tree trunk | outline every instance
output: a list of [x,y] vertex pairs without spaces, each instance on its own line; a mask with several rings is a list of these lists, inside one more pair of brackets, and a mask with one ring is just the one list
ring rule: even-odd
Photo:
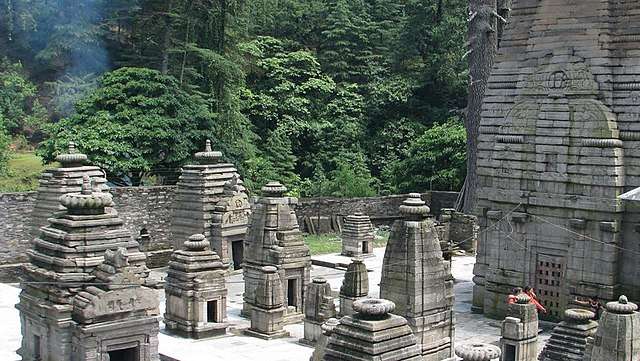
[[464,203],[463,210],[467,213],[472,213],[477,203],[477,191],[478,185],[477,162],[478,138],[483,99],[489,77],[497,50],[497,16],[495,16],[497,8],[497,0],[469,0],[469,5],[471,16],[468,27],[468,33],[470,46],[469,61],[469,69],[470,77],[468,101],[465,123],[467,135],[467,177],[464,192]]
[[161,64],[161,68],[160,70],[163,75],[167,75],[169,70],[169,53],[171,48],[172,24],[171,18],[168,13],[172,11],[171,2],[169,0],[164,18],[163,41],[162,55]]

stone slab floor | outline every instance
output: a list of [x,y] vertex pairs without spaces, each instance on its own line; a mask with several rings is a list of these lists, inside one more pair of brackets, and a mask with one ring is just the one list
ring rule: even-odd
[[[249,321],[241,317],[243,285],[241,272],[228,276],[228,310],[230,326],[227,336],[203,340],[191,340],[170,336],[164,333],[164,326],[161,322],[161,333],[159,339],[159,349],[164,361],[199,361],[236,360],[283,361],[308,360],[313,350],[296,342],[302,337],[303,331],[302,323],[285,327],[292,334],[289,338],[267,341],[241,335],[241,330],[249,327]],[[455,280],[456,303],[455,308],[457,320],[456,333],[456,342],[484,342],[497,344],[500,332],[499,321],[489,319],[470,312],[472,288],[472,270],[475,259],[469,256],[454,257],[452,270]],[[17,284],[0,284],[0,320],[2,327],[0,334],[0,361],[16,361],[20,359],[15,352],[20,343],[20,327],[18,313],[14,306],[18,301],[19,288]],[[385,248],[374,249],[375,257],[366,258],[365,262],[369,268],[370,296],[378,296],[382,260]],[[312,277],[321,276],[326,277],[334,291],[338,291],[343,278],[344,270],[313,266]],[[337,255],[320,256],[326,262],[348,263],[350,259]],[[548,327],[540,337],[539,350],[550,336]],[[164,311],[164,292],[159,292],[161,315]],[[155,276],[163,277],[163,270],[157,270]]]

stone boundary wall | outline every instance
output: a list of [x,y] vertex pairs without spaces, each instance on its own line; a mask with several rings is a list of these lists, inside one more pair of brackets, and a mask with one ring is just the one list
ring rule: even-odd
[[[170,211],[175,191],[175,186],[159,186],[155,187],[120,187],[111,189],[117,211],[134,237],[138,236],[143,228],[147,229],[152,245],[171,244],[170,225]],[[26,192],[24,193],[0,193],[0,280],[6,279],[6,273],[10,273],[16,265],[27,261],[25,251],[29,248],[32,237],[30,233],[31,214],[35,201],[36,192]],[[301,199],[296,211],[299,217],[316,216],[319,210],[321,215],[345,215],[360,211],[369,214],[374,222],[380,224],[388,224],[398,217],[398,208],[407,195],[388,196],[364,198],[315,198]],[[432,209],[433,214],[438,215],[442,208],[451,208],[457,197],[456,192],[431,192],[423,194],[423,198]]]
[[[408,195],[393,195],[387,196],[360,198],[334,198],[330,197],[314,198],[303,198],[299,200],[299,204],[296,209],[296,213],[299,219],[303,217],[313,217],[344,216],[358,212],[362,212],[368,215],[374,224],[389,224],[399,217],[399,208],[402,202],[406,199]],[[431,213],[437,216],[441,214],[442,209],[447,208],[452,208],[455,204],[458,192],[448,192],[434,191],[421,194],[422,198],[431,209]]]

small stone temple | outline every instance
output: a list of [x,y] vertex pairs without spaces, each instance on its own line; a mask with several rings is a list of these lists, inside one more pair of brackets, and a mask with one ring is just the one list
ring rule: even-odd
[[[148,344],[148,353],[135,361],[157,360],[153,350],[154,335],[157,329],[132,327],[130,331],[138,335],[136,340],[131,339],[123,343],[118,340],[129,334],[125,326],[126,322],[116,322],[123,314],[119,311],[135,313],[151,304],[141,299],[148,291],[138,287],[103,293],[102,283],[110,277],[106,273],[114,273],[112,279],[116,280],[124,274],[133,281],[123,283],[145,283],[149,271],[145,265],[145,255],[138,250],[138,244],[126,229],[114,209],[105,210],[112,205],[112,194],[93,190],[89,176],[84,175],[81,192],[64,194],[59,200],[65,210],[49,220],[49,225],[42,227],[40,235],[33,240],[33,248],[27,252],[31,262],[25,266],[25,279],[17,308],[20,313],[22,333],[22,344],[18,352],[25,361],[57,361],[86,360],[71,355],[75,350],[86,349],[93,345],[112,355],[139,352]],[[84,308],[86,298],[96,303],[93,312],[100,313],[98,330],[85,324],[89,318],[84,310],[73,308]],[[86,345],[80,345],[75,337],[89,337],[83,332],[90,329],[100,338],[89,338]],[[106,251],[120,249],[117,256],[112,254],[104,265]],[[85,283],[98,283],[98,288],[84,287]],[[76,297],[80,292],[83,296],[76,302]],[[146,330],[150,334],[137,334]],[[115,315],[110,318],[106,313]],[[130,293],[143,295],[138,297]],[[145,318],[145,324],[150,325]]]
[[395,307],[393,302],[381,299],[365,299],[356,301],[353,305],[355,314],[341,318],[338,325],[333,327],[322,360],[326,361],[395,360],[399,361],[404,360],[418,361],[422,360],[419,346],[411,328],[404,318],[393,314]]
[[527,295],[521,294],[517,296],[516,303],[510,304],[508,310],[508,315],[503,321],[501,325],[501,335],[500,344],[502,356],[502,361],[533,361],[537,360],[538,350],[537,346],[538,340],[538,315],[536,307]]
[[617,301],[607,303],[606,308],[601,317],[599,323],[595,336],[593,338],[589,338],[585,352],[585,361],[631,361],[640,359],[640,315],[637,305],[628,301],[627,296],[620,296]]
[[167,331],[182,336],[197,339],[226,334],[227,325],[227,290],[225,282],[225,275],[227,268],[218,255],[212,250],[204,235],[198,234],[191,236],[184,244],[183,250],[178,250],[173,253],[165,281],[165,288],[166,310],[164,316],[164,321]]
[[[207,139],[205,150],[194,155],[197,164],[185,165],[178,180],[175,198],[172,204],[171,231],[174,242],[174,249],[180,249],[185,239],[194,234],[204,234],[207,240],[211,243],[213,248],[227,265],[233,257],[229,255],[228,249],[233,250],[233,245],[225,251],[216,248],[212,242],[214,230],[213,224],[221,220],[214,218],[216,207],[221,200],[229,196],[224,194],[225,184],[237,176],[237,170],[233,164],[222,162],[222,152],[212,151],[211,142]],[[248,217],[244,217],[244,212],[243,216],[236,219],[228,219],[236,224],[248,221]],[[242,183],[237,179],[235,179],[236,186]],[[215,230],[219,235],[223,231]]]
[[283,196],[288,189],[278,182],[269,182],[262,190],[262,197],[257,199],[252,211],[249,231],[245,242],[244,253],[243,273],[245,285],[243,315],[248,316],[252,315],[251,309],[256,303],[255,289],[262,278],[262,266],[276,266],[282,285],[283,298],[285,301],[285,322],[290,323],[301,321],[303,317],[305,291],[310,280],[311,262],[310,252],[303,239],[302,234],[299,229],[294,208],[297,203],[297,198]]
[[32,233],[34,237],[38,236],[40,232],[40,228],[48,224],[47,219],[51,217],[56,212],[64,210],[64,206],[60,203],[59,198],[66,193],[80,192],[84,175],[90,176],[95,188],[108,193],[106,176],[103,170],[96,166],[85,165],[88,159],[87,155],[78,152],[75,143],[69,142],[67,153],[61,154],[56,157],[56,161],[60,163],[60,167],[45,170],[40,177],[38,188],[36,195],[36,201],[31,215]]
[[71,343],[72,361],[91,361],[98,360],[121,361],[159,361],[158,351],[159,313],[157,293],[152,289],[142,286],[143,281],[129,264],[126,249],[121,247],[114,251],[106,250],[104,262],[94,271],[96,286],[87,286],[74,297],[72,319],[77,323],[73,330]]
[[334,299],[330,285],[324,278],[314,278],[307,288],[305,296],[304,313],[304,337],[300,342],[313,344],[319,339],[322,334],[321,325],[329,319],[336,317],[336,312]]
[[635,0],[610,1],[606,0],[512,0],[509,24],[505,28],[485,94],[479,133],[477,172],[479,177],[477,213],[481,229],[475,269],[473,302],[474,310],[495,317],[503,317],[506,311],[505,297],[513,287],[532,285],[549,313],[546,317],[559,320],[576,297],[612,300],[623,291],[634,299],[640,297],[640,280],[637,253],[619,250],[638,250],[637,241],[640,236],[640,211],[626,206],[617,196],[640,186],[640,130],[640,32],[637,25],[640,20],[640,2]]
[[219,251],[222,255],[223,262],[228,263],[234,269],[238,269],[242,268],[244,247],[244,241],[246,237],[251,209],[248,197],[243,186],[239,176],[235,174],[232,179],[226,182],[224,186],[223,197],[215,206],[213,214],[211,237],[211,244],[214,249]]
[[430,210],[418,193],[411,193],[399,208],[403,218],[394,222],[385,252],[382,268],[382,276],[380,284],[380,296],[396,303],[397,314],[406,318],[421,346],[421,352],[425,361],[440,361],[453,356],[454,324],[453,302],[454,304],[453,281],[449,263],[444,261],[434,221],[429,215]]
[[368,271],[362,259],[356,256],[348,266],[339,292],[339,316],[345,316],[354,314],[353,303],[358,300],[363,299],[368,297],[369,289]]
[[285,300],[283,296],[283,285],[277,268],[273,266],[265,266],[260,269],[259,277],[256,284],[254,293],[255,297],[251,310],[251,327],[243,332],[248,335],[268,340],[285,337],[289,337],[289,332],[284,329],[284,317],[286,313]]
[[342,255],[351,257],[356,256],[373,256],[373,242],[375,237],[370,217],[362,213],[354,213],[356,214],[346,216],[343,224],[341,237],[342,243]]
[[581,309],[566,309],[564,315],[564,320],[554,327],[550,338],[539,356],[539,361],[583,361],[585,358],[585,351],[588,338],[594,336],[599,324],[592,319],[596,316],[592,311]]

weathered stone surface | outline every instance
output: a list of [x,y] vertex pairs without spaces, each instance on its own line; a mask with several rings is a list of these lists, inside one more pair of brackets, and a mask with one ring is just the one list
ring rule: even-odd
[[[468,252],[474,252],[477,248],[477,244],[479,233],[479,229],[478,220],[476,216],[465,214],[450,208],[444,208],[439,218],[440,223],[444,230],[444,234],[439,236],[441,242],[441,246],[443,246],[443,241],[450,242],[455,248],[459,248]],[[447,248],[442,247],[444,251]]]
[[286,310],[285,305],[285,300],[283,296],[283,286],[280,276],[276,267],[272,266],[265,266],[260,269],[260,276],[257,281],[255,292],[255,302],[251,310],[251,328],[244,332],[249,335],[267,340],[289,336],[289,332],[284,330],[284,318]]
[[49,219],[50,225],[41,228],[40,236],[33,241],[33,248],[28,253],[31,261],[25,268],[26,278],[17,308],[20,312],[23,339],[19,353],[25,361],[44,361],[99,360],[108,358],[110,352],[138,352],[141,361],[157,361],[158,304],[156,292],[140,285],[148,283],[145,256],[138,249],[138,245],[127,231],[122,228],[122,223],[114,209],[109,209],[113,200],[110,194],[100,191],[93,191],[89,176],[84,175],[81,192],[63,195],[59,200],[66,210]]
[[143,281],[129,263],[126,249],[121,247],[114,251],[106,250],[104,262],[98,266],[94,272],[97,286],[89,286],[75,296],[73,303],[73,320],[78,324],[73,328],[71,361],[87,361],[116,359],[117,355],[137,355],[139,361],[159,361],[157,336],[159,329],[158,317],[159,313],[157,293],[146,287],[142,287]]
[[61,167],[47,170],[41,175],[39,182],[38,190],[36,194],[36,201],[31,215],[32,235],[34,237],[38,235],[41,227],[47,225],[47,219],[57,212],[64,211],[64,206],[58,201],[61,196],[68,193],[80,192],[84,175],[89,176],[92,180],[94,189],[99,191],[108,192],[108,187],[106,184],[106,176],[103,170],[96,166],[88,166],[83,164],[87,161],[87,155],[79,153],[76,149],[75,143],[70,142],[67,154],[59,154],[56,159],[61,165]]
[[213,215],[213,219],[211,241],[212,247],[223,254],[223,261],[229,263],[231,268],[238,269],[242,268],[244,243],[247,233],[251,210],[249,199],[246,193],[239,176],[235,175],[224,185],[223,198],[215,207]]
[[184,244],[184,250],[178,250],[173,253],[165,281],[166,310],[164,316],[164,321],[167,331],[183,336],[196,339],[225,334],[228,325],[226,309],[227,303],[227,291],[225,281],[225,275],[227,268],[215,251],[211,250],[209,244],[203,235],[192,235]]
[[551,336],[539,357],[539,361],[581,361],[585,359],[585,350],[588,338],[594,336],[599,323],[592,320],[595,315],[593,312],[581,309],[567,309],[565,312],[565,319],[553,329]]
[[345,316],[355,314],[353,307],[354,302],[368,297],[369,287],[368,271],[361,257],[352,258],[352,261],[347,268],[339,294],[339,316]]
[[[396,195],[373,197],[351,198],[320,197],[316,198],[301,198],[296,209],[298,220],[304,232],[311,233],[325,232],[339,233],[343,220],[346,216],[360,212],[369,216],[374,225],[390,225],[402,216],[398,213],[399,206],[406,199],[407,194]],[[431,191],[422,193],[422,197],[435,215],[439,215],[442,209],[455,207],[458,192]],[[317,227],[319,215],[321,220],[319,229],[314,232],[308,228],[309,221],[313,220],[313,225]]]
[[307,288],[305,293],[304,316],[304,338],[300,341],[313,344],[319,339],[322,334],[321,325],[329,319],[336,317],[335,303],[330,286],[324,278],[314,278]]
[[244,254],[243,273],[245,285],[243,315],[252,317],[251,309],[258,303],[256,290],[262,276],[262,266],[276,266],[282,283],[281,296],[284,300],[285,314],[285,322],[289,323],[302,320],[304,307],[304,292],[310,279],[311,260],[309,248],[305,244],[297,223],[294,208],[297,198],[285,197],[286,187],[277,182],[269,182],[262,190],[263,196],[257,199],[253,209],[247,238],[244,244]]
[[500,345],[504,360],[519,361],[535,361],[538,354],[537,346],[538,338],[538,313],[535,305],[531,303],[529,297],[523,294],[519,296],[516,303],[509,305],[508,311],[508,315],[503,321],[501,325],[501,334]]
[[429,209],[421,199],[419,194],[411,194],[399,208],[405,219],[396,221],[393,225],[384,257],[380,290],[381,297],[393,301],[397,306],[397,313],[407,319],[419,343],[424,361],[439,361],[453,356],[454,323],[453,304],[454,300],[452,279],[449,263],[444,261],[433,219],[428,218]]
[[636,360],[640,358],[640,315],[637,305],[628,301],[626,296],[621,296],[617,302],[610,302],[606,304],[606,309],[601,316],[595,337],[589,338],[585,352],[585,361],[625,361]]
[[[152,186],[150,187],[110,187],[120,218],[124,221],[124,227],[136,237],[147,257],[147,266],[151,268],[167,266],[175,242],[171,235],[172,211],[177,186]],[[31,218],[37,192],[21,192],[19,193],[0,193],[0,236],[0,266],[6,266],[6,272],[0,271],[0,278],[9,282],[19,282],[15,275],[21,275],[21,264],[28,261],[26,251],[29,247],[32,236]],[[343,198],[337,199],[315,198],[301,199],[295,210],[299,220],[304,218],[304,215],[312,215],[318,212],[338,212],[341,216],[332,216],[336,222],[353,211],[366,210],[375,225],[390,224],[399,217],[398,206],[406,196],[387,196],[372,198]],[[455,203],[456,192],[434,192],[423,194],[424,200],[430,200],[431,209],[451,206]],[[145,231],[148,235],[147,239],[138,238]],[[211,231],[215,234],[216,228]]]
[[357,313],[352,315],[343,317],[331,332],[322,360],[329,361],[384,360],[410,360],[415,361],[422,360],[419,347],[410,327],[405,319],[392,313],[395,308],[393,302],[380,299],[364,299],[354,302],[354,308]]
[[[222,249],[219,243],[217,248],[213,241],[214,223],[219,223],[220,219],[214,219],[214,213],[219,202],[228,197],[224,195],[224,187],[226,183],[236,177],[236,184],[241,185],[237,171],[233,164],[221,162],[222,153],[211,150],[211,142],[207,140],[205,150],[194,155],[199,164],[189,165],[184,166],[178,181],[175,195],[172,205],[171,231],[174,242],[174,250],[182,247],[183,240],[194,234],[204,234],[207,240],[222,259],[225,264],[229,263],[228,248]],[[221,241],[222,237],[217,237],[215,241]]]
[[321,334],[318,340],[312,355],[309,361],[319,361],[323,360],[329,340],[334,328],[339,324],[339,320],[335,318],[331,318],[321,325]]
[[640,185],[640,145],[639,61],[640,38],[635,24],[640,18],[640,2],[632,0],[615,1],[599,0],[572,1],[568,0],[514,0],[484,99],[478,146],[479,201],[477,209],[481,230],[475,270],[474,309],[501,318],[506,312],[505,297],[513,287],[529,284],[536,289],[543,304],[550,312],[545,317],[560,319],[571,300],[580,297],[613,300],[621,289],[633,290],[635,298],[640,288],[640,276],[636,255],[618,248],[637,249],[638,231],[633,228],[640,220],[639,211],[626,208],[617,196]]
[[456,356],[462,357],[462,361],[488,361],[500,358],[501,352],[499,348],[493,345],[478,343],[473,344],[465,344],[456,346],[455,351]]
[[373,242],[375,237],[371,221],[367,215],[360,213],[356,213],[345,217],[341,235],[342,245],[342,255],[349,256],[359,256],[372,255],[373,249]]

